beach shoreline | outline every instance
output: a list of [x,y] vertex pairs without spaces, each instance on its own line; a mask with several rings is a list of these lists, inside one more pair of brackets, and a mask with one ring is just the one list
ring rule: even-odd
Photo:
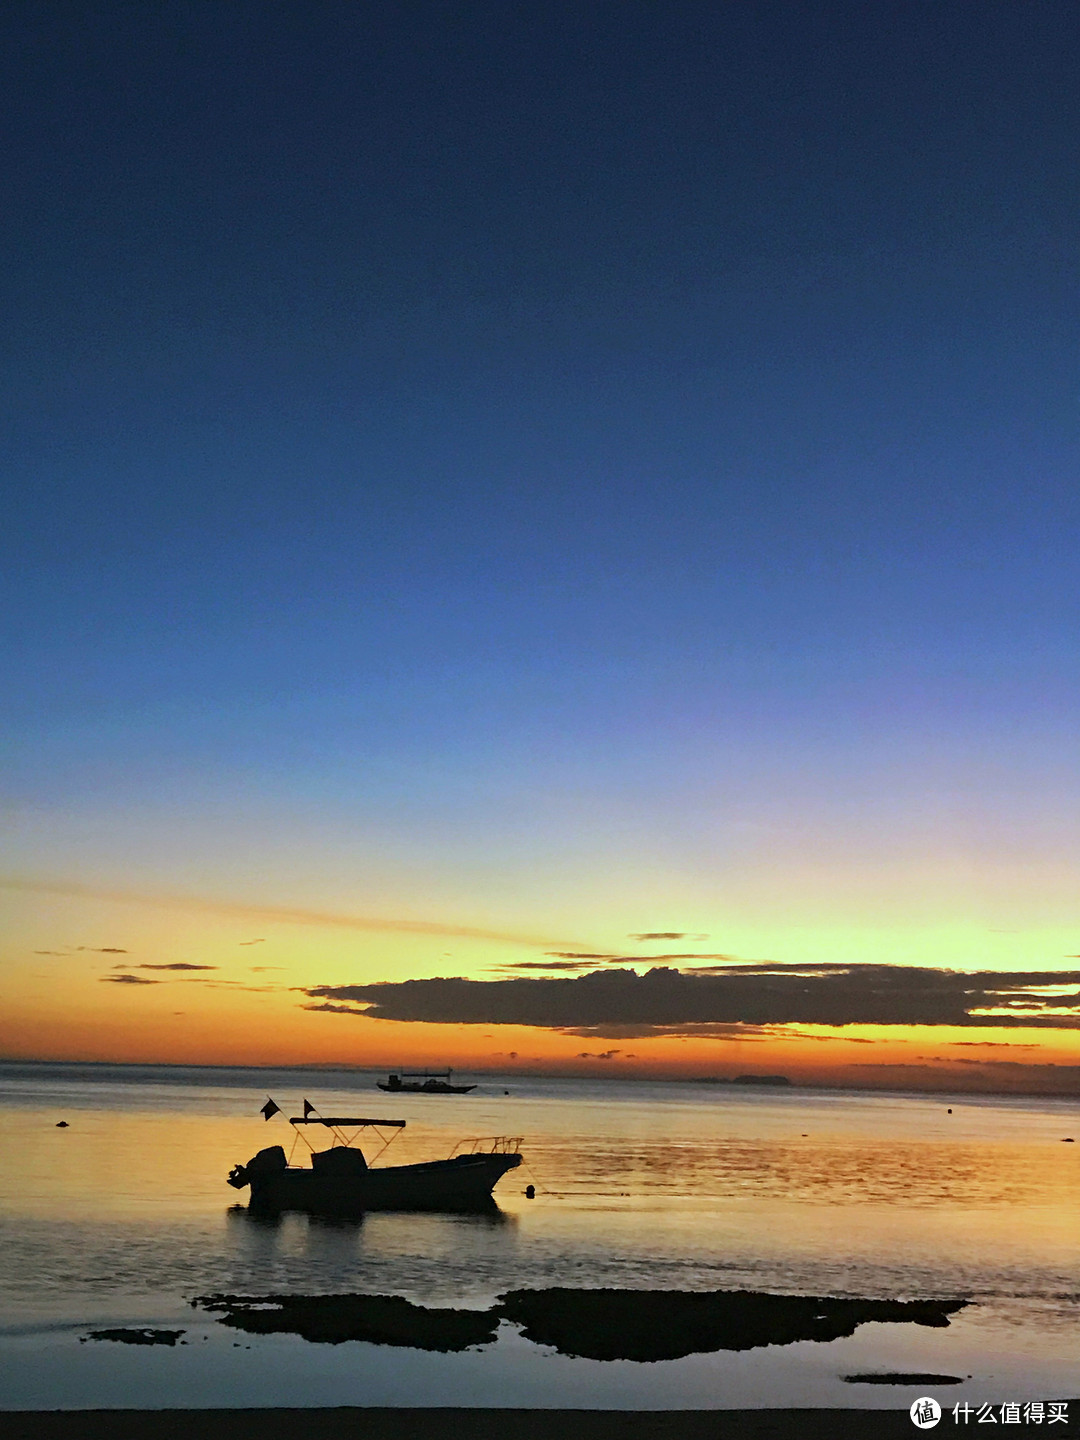
[[[426,1440],[433,1434],[446,1434],[457,1440],[898,1440],[916,1433],[905,1405],[893,1410],[826,1409],[647,1411],[455,1408],[218,1409],[21,1411],[2,1413],[5,1440],[185,1440],[197,1434],[200,1440],[357,1440]],[[1069,1401],[1069,1422],[1054,1429],[1061,1439],[1079,1429],[1080,1401]],[[954,1427],[947,1411],[942,1422]]]

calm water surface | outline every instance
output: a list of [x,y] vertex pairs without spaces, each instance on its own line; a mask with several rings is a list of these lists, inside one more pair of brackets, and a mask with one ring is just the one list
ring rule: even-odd
[[[0,1406],[335,1404],[573,1405],[644,1408],[798,1404],[899,1406],[925,1390],[845,1384],[846,1373],[913,1371],[960,1376],[941,1401],[1056,1398],[1080,1392],[1080,1108],[1073,1102],[759,1090],[657,1083],[487,1080],[469,1097],[385,1097],[366,1074],[0,1065],[0,1120],[5,1160],[0,1179]],[[745,1289],[824,1296],[970,1299],[945,1330],[877,1322],[830,1343],[805,1341],[654,1363],[576,1360],[531,1343],[505,1323],[495,1344],[452,1355],[366,1344],[314,1345],[293,1336],[239,1337],[189,1302],[207,1291],[392,1294],[424,1304],[486,1308],[505,1290],[557,1286],[690,1290]],[[307,1096],[325,1112],[385,1114],[408,1121],[384,1161],[439,1158],[466,1136],[522,1134],[528,1166],[500,1182],[498,1217],[374,1215],[350,1224],[289,1215],[276,1224],[252,1219],[224,1180],[231,1165],[293,1134],[280,1117],[266,1124],[256,1112],[268,1093],[292,1114]],[[80,1339],[107,1324],[184,1328],[185,1347],[136,1347]]]

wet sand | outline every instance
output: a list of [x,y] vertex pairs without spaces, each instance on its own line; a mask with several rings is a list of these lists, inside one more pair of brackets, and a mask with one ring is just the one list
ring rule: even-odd
[[[902,1440],[919,1433],[913,1426],[905,1405],[894,1410],[865,1411],[836,1409],[636,1412],[619,1411],[478,1409],[308,1409],[19,1412],[0,1413],[0,1428],[6,1440],[428,1440],[437,1435],[459,1440]],[[1052,1433],[1061,1440],[1079,1430],[1080,1403],[1069,1402],[1070,1424],[1056,1426]],[[945,1415],[942,1430],[956,1432],[951,1416]]]

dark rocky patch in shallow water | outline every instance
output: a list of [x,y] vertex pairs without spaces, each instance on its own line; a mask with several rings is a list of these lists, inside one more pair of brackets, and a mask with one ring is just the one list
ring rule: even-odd
[[964,1383],[965,1377],[960,1377],[927,1373],[896,1373],[878,1373],[849,1375],[840,1377],[845,1383],[853,1383],[908,1386],[951,1385]]
[[[278,1295],[247,1297],[220,1294],[199,1297],[191,1304],[219,1314],[223,1324],[252,1334],[294,1333],[310,1341],[338,1344],[350,1339],[447,1353],[493,1342],[501,1319],[519,1325],[525,1338],[571,1357],[599,1360],[661,1361],[723,1350],[736,1351],[806,1340],[827,1341],[852,1335],[859,1325],[872,1321],[944,1327],[966,1301],[846,1299],[779,1295],[741,1291],[694,1292],[556,1288],[507,1292],[496,1306],[484,1311],[419,1306],[399,1297],[378,1295]],[[918,1383],[876,1379],[870,1383]]]
[[493,1342],[498,1323],[497,1312],[418,1306],[400,1297],[380,1295],[277,1295],[249,1297],[218,1295],[199,1297],[192,1303],[213,1312],[219,1312],[222,1324],[254,1334],[294,1333],[309,1341],[334,1344],[354,1340],[447,1353]]
[[742,1291],[689,1292],[551,1288],[510,1292],[501,1298],[500,1315],[520,1325],[526,1338],[569,1356],[599,1360],[659,1361],[721,1350],[735,1351],[807,1340],[826,1341],[852,1335],[858,1326],[869,1321],[906,1322],[938,1327],[948,1326],[948,1317],[967,1302],[926,1300],[908,1301],[792,1296]]
[[135,1345],[162,1345],[175,1346],[177,1342],[186,1332],[182,1330],[168,1330],[144,1328],[114,1328],[95,1331],[81,1338],[80,1344],[87,1340],[110,1341]]

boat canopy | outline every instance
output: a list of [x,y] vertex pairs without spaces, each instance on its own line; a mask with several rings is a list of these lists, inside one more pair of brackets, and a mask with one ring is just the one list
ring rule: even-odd
[[316,1124],[332,1127],[352,1126],[359,1127],[365,1126],[403,1128],[407,1123],[403,1120],[396,1120],[350,1117],[318,1117],[314,1115],[299,1117],[290,1117],[289,1123],[293,1125]]

